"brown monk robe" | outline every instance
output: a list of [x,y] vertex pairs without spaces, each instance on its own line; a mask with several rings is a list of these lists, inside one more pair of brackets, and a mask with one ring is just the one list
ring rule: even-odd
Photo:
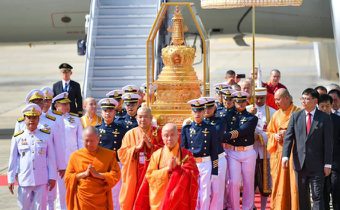
[[120,179],[120,169],[116,159],[116,154],[112,151],[98,146],[99,138],[94,127],[90,126],[85,128],[83,132],[84,148],[78,150],[72,153],[65,173],[66,197],[67,209],[78,210],[94,210],[92,209],[101,210],[112,210],[113,208],[111,189]]
[[121,210],[132,210],[135,200],[138,191],[142,184],[150,158],[153,152],[159,148],[163,146],[160,134],[159,129],[152,126],[152,119],[151,110],[146,107],[142,107],[138,109],[136,118],[138,122],[138,127],[132,129],[127,132],[123,138],[121,147],[118,151],[118,155],[122,165],[122,185],[121,190],[119,196],[119,201]]
[[293,105],[291,96],[287,89],[282,88],[277,90],[275,94],[275,101],[280,110],[275,112],[267,127],[267,132],[268,138],[267,149],[270,154],[270,166],[272,182],[271,209],[280,210],[289,210],[298,209],[298,195],[297,186],[294,169],[293,168],[292,158],[290,158],[291,163],[288,169],[282,169],[282,158],[283,138],[288,125],[289,120],[293,112],[294,113],[300,109],[294,105]]

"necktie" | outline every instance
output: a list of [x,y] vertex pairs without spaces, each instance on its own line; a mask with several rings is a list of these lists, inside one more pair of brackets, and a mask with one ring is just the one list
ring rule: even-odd
[[64,92],[67,92],[68,90],[68,83],[65,83]]
[[311,116],[312,118],[312,114],[310,113],[308,113],[307,116],[307,121],[306,130],[307,136],[309,134],[311,127],[312,121]]

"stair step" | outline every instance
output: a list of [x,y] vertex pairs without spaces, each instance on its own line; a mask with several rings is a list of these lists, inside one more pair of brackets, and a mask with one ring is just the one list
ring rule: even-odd
[[98,22],[98,26],[105,26],[124,25],[144,25],[142,24],[152,25],[156,17],[155,15],[102,15],[97,18]]
[[121,25],[111,26],[105,25],[106,26],[101,25],[103,26],[97,26],[97,35],[123,35],[127,34],[142,35],[149,34],[150,31],[152,27],[152,25]]
[[95,56],[94,61],[94,65],[97,66],[123,66],[128,64],[131,65],[145,65],[146,61],[146,56],[144,55],[128,55],[124,56]]
[[92,81],[92,87],[95,88],[101,87],[104,88],[109,88],[118,87],[116,86],[122,87],[128,84],[134,84],[138,83],[142,81],[145,81],[146,77],[144,76],[118,76],[116,77],[93,77],[91,83]]
[[150,14],[156,14],[157,12],[157,6],[153,5],[135,5],[119,6],[115,6],[101,5],[100,8],[99,12],[99,16],[104,15],[112,15],[112,14],[116,15],[120,15],[133,14],[137,15]]
[[128,75],[141,76],[145,76],[146,74],[146,66],[99,66],[101,67],[96,66],[94,69],[93,75],[94,77],[113,76],[119,74]]
[[95,46],[109,46],[128,45],[145,45],[148,37],[148,35],[104,35],[99,35],[101,36],[96,36]]
[[144,45],[122,45],[120,46],[97,46],[95,53],[96,56],[107,56],[111,55],[115,56],[124,54],[127,55],[142,55],[146,53],[146,46]]
[[99,5],[113,5],[117,6],[115,5],[123,6],[127,5],[144,4],[155,4],[159,1],[155,0],[137,0],[139,1],[133,0],[100,0],[99,3]]

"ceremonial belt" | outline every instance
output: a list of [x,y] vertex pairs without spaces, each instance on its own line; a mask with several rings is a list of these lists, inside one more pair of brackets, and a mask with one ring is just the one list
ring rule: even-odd
[[207,156],[203,157],[196,157],[194,158],[196,162],[197,163],[201,163],[209,161],[211,161],[211,160],[210,156]]
[[245,146],[235,146],[225,143],[222,144],[224,149],[227,149],[240,152],[247,151],[253,149],[253,145]]
[[219,154],[218,157],[218,158],[222,158],[226,156],[226,154],[227,153],[223,152]]

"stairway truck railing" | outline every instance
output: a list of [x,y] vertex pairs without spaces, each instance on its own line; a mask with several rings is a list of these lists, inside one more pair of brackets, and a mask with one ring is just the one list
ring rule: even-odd
[[93,72],[94,60],[95,42],[95,38],[97,21],[98,9],[99,5],[98,4],[98,0],[91,0],[90,9],[89,20],[89,24],[87,33],[86,48],[86,53],[85,72],[84,77],[83,92],[83,96],[86,97],[90,96],[91,92],[92,83],[93,82],[88,79],[92,78]]

